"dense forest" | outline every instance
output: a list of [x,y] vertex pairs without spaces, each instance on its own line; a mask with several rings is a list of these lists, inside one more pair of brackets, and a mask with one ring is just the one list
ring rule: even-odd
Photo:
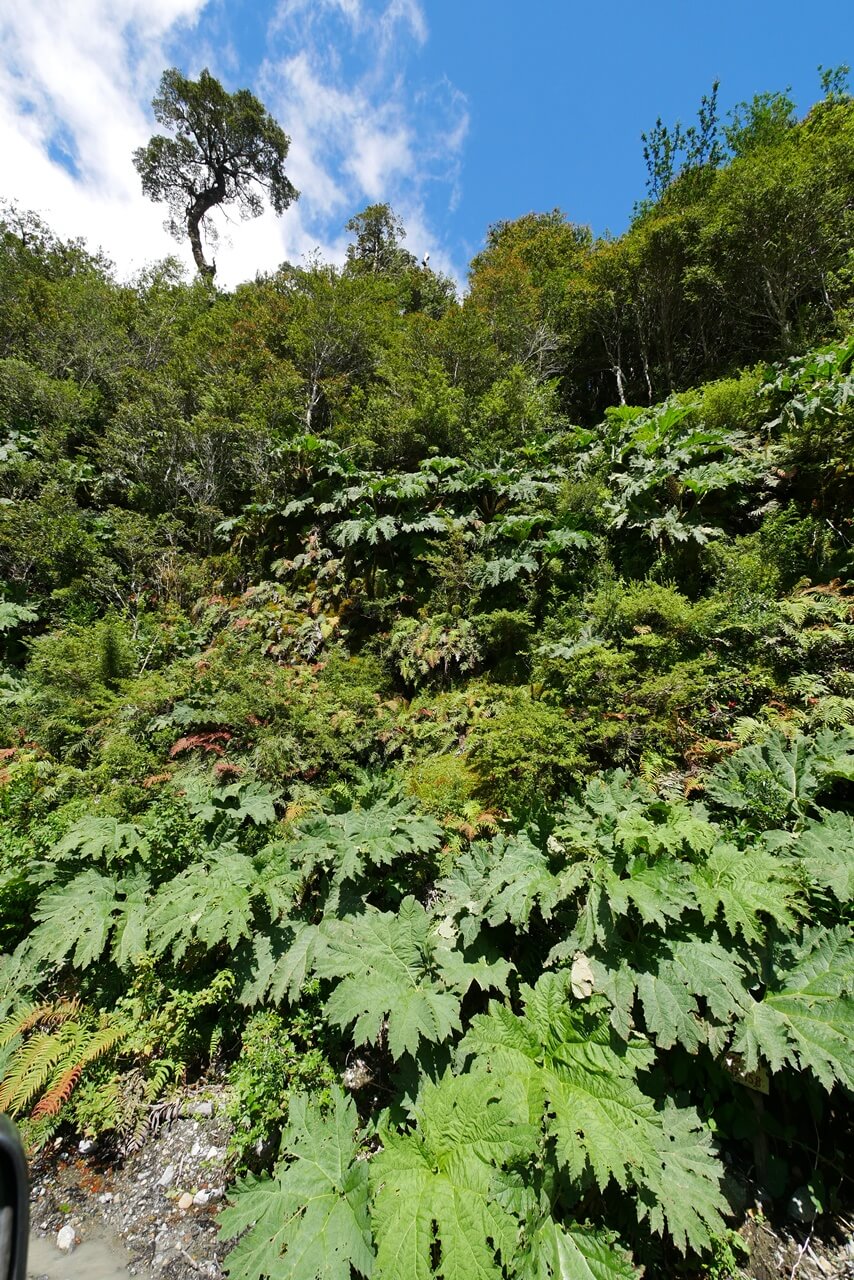
[[737,1274],[744,1210],[829,1215],[850,1203],[854,1064],[854,545],[854,104],[839,73],[824,73],[824,97],[800,120],[785,94],[761,94],[719,123],[714,92],[687,130],[658,123],[645,137],[649,188],[624,235],[599,239],[557,210],[492,225],[463,293],[408,252],[394,210],[377,203],[352,217],[346,265],[290,264],[229,292],[167,260],[122,283],[102,254],[58,238],[35,215],[7,207],[0,223],[0,1096],[37,1149],[63,1126],[113,1142],[116,1160],[143,1142],[156,1109],[200,1077],[227,1084],[237,1179],[221,1221],[232,1279],[492,1280]]

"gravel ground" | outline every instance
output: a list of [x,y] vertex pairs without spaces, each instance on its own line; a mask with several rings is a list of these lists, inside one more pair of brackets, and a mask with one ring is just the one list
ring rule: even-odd
[[[141,1150],[118,1162],[114,1150],[83,1140],[60,1140],[43,1152],[31,1170],[31,1229],[33,1250],[31,1275],[60,1280],[127,1273],[150,1280],[222,1280],[220,1261],[225,1251],[217,1239],[215,1216],[223,1198],[230,1171],[226,1150],[231,1128],[221,1111],[221,1097],[215,1088],[184,1101],[179,1115],[147,1140]],[[73,1248],[63,1255],[55,1245],[63,1229],[60,1245],[75,1240]],[[104,1273],[105,1258],[119,1267]]]

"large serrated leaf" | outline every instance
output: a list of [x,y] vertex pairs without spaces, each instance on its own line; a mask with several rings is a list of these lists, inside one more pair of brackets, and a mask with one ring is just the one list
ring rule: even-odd
[[414,1111],[416,1130],[410,1134],[384,1133],[382,1151],[371,1161],[371,1180],[374,1191],[374,1219],[377,1242],[377,1278],[390,1280],[502,1280],[502,1262],[510,1267],[516,1255],[520,1224],[504,1202],[515,1184],[505,1167],[535,1150],[535,1127],[523,1122],[515,1108],[500,1100],[487,1083],[469,1076],[444,1076],[437,1085],[425,1084]]
[[225,1270],[232,1280],[351,1280],[351,1268],[364,1277],[372,1276],[374,1260],[368,1210],[368,1164],[359,1160],[358,1119],[353,1101],[335,1086],[327,1113],[301,1095],[291,1096],[288,1124],[281,1142],[286,1157],[270,1179],[258,1180],[250,1175],[232,1192],[232,1202],[220,1215],[220,1232],[225,1239],[241,1237],[226,1259]]
[[825,729],[812,738],[799,734],[790,741],[777,733],[764,744],[744,748],[716,767],[707,781],[707,793],[721,805],[738,810],[751,811],[760,799],[763,805],[772,804],[782,813],[804,818],[819,795],[837,778],[854,778],[854,731],[847,729],[837,732]]
[[259,892],[258,875],[253,860],[231,849],[220,849],[211,855],[207,862],[192,864],[173,879],[161,885],[152,904],[149,927],[152,946],[158,953],[170,949],[175,959],[180,959],[192,942],[198,943],[208,949],[225,944],[233,949],[241,939],[250,936],[254,900]]
[[396,914],[367,910],[362,915],[328,923],[326,949],[316,958],[315,969],[320,976],[341,979],[326,1003],[326,1015],[339,1026],[354,1024],[353,1035],[357,1044],[375,1040],[386,1024],[389,1048],[396,1060],[405,1053],[416,1054],[420,1040],[439,1043],[461,1029],[459,1010],[461,995],[435,974],[437,938],[432,933],[432,920],[414,897],[405,898]]
[[612,1179],[624,1188],[635,1187],[639,1196],[639,1211],[648,1215],[654,1231],[668,1229],[680,1250],[705,1248],[712,1233],[722,1229],[721,1168],[711,1152],[709,1137],[692,1108],[659,1110],[637,1084],[636,1071],[651,1059],[649,1047],[641,1042],[625,1045],[621,1053],[612,1044],[606,1018],[587,1011],[579,1012],[568,1004],[567,975],[545,974],[534,989],[526,989],[526,1013],[521,1017],[498,1005],[490,1005],[490,1014],[476,1017],[460,1051],[474,1054],[473,1072],[488,1070],[500,1094],[505,1080],[521,1081],[533,1107],[544,1107],[540,1116],[530,1115],[529,1120],[541,1119],[554,1142],[557,1159],[571,1177],[580,1178],[588,1166],[602,1190]]
[[532,1238],[529,1255],[520,1274],[531,1280],[630,1280],[640,1274],[623,1251],[616,1246],[611,1236],[606,1232],[572,1224],[559,1224],[549,1217],[537,1229]]
[[121,879],[89,868],[62,886],[51,889],[41,897],[34,913],[38,924],[24,947],[43,962],[55,964],[68,960],[75,968],[83,969],[95,963],[103,954],[112,935],[112,957],[119,965],[124,966],[145,949],[149,923],[148,880],[141,872]]
[[783,857],[773,855],[759,847],[740,849],[734,845],[722,843],[714,848],[704,862],[692,869],[692,881],[698,904],[707,923],[713,923],[720,912],[730,933],[735,936],[740,932],[749,943],[757,943],[763,939],[766,926],[762,916],[774,921],[783,929],[790,930],[795,926],[794,906],[800,889],[793,869]]
[[752,1001],[746,1010],[733,1042],[733,1049],[742,1055],[749,1070],[755,1070],[763,1057],[775,1072],[785,1064],[811,1071],[827,1090],[837,1081],[854,1090],[854,941],[846,924],[831,930],[816,929],[810,932],[800,947],[792,949],[792,967],[777,966],[777,978],[760,1002]]

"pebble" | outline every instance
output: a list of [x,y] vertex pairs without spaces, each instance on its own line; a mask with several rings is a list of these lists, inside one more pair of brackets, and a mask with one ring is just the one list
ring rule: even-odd
[[201,1145],[198,1141],[193,1144],[191,1151],[191,1157],[196,1157],[200,1154],[201,1150]]
[[181,1195],[178,1201],[178,1208],[182,1210],[188,1210],[193,1204],[194,1198],[190,1193],[186,1192]]
[[211,1118],[214,1113],[214,1107],[212,1101],[203,1101],[195,1105],[194,1114],[201,1117]]
[[158,1186],[163,1187],[168,1187],[174,1179],[175,1173],[175,1166],[171,1163],[163,1172],[158,1181]]
[[211,1146],[207,1153],[207,1160],[214,1160],[218,1159],[220,1154],[219,1149],[215,1146]]
[[78,1144],[78,1150],[81,1154],[85,1154],[91,1150],[95,1145],[94,1139],[82,1139]]
[[62,1252],[69,1253],[73,1251],[77,1243],[77,1236],[74,1227],[70,1224],[66,1224],[57,1232],[56,1243],[57,1248]]
[[194,1205],[201,1206],[206,1205],[210,1197],[209,1192],[203,1189],[197,1192],[193,1198]]

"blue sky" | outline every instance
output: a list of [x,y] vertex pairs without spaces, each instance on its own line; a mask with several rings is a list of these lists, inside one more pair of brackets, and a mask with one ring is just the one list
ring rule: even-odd
[[269,215],[253,224],[223,222],[216,254],[221,282],[228,284],[313,252],[340,259],[346,219],[370,201],[388,199],[405,218],[412,250],[461,279],[490,222],[556,206],[598,232],[623,230],[645,185],[640,133],[658,117],[690,121],[702,93],[719,77],[722,112],[758,91],[789,88],[802,112],[819,96],[816,66],[854,62],[854,6],[839,0],[807,5],[786,0],[720,0],[713,5],[661,0],[594,5],[555,0],[119,0],[17,0],[0,16],[0,127],[5,153],[0,192],[42,212],[63,234],[82,234],[106,247],[123,274],[175,248],[162,229],[163,213],[144,201],[129,155],[152,131],[149,102],[163,66],[174,64],[193,75],[206,65],[231,89],[245,85],[257,92],[292,137],[290,172],[303,197],[280,221]]

